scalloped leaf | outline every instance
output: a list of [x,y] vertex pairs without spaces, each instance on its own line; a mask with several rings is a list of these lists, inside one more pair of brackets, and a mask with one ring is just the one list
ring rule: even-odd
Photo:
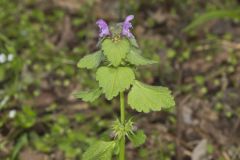
[[146,139],[146,136],[143,130],[140,130],[135,133],[128,136],[128,137],[133,144],[134,147],[138,147],[145,143]]
[[129,88],[132,83],[134,82],[135,78],[135,77],[134,73],[132,69],[127,67],[120,67],[116,68],[110,67],[100,67],[97,71],[96,75],[96,79],[98,80],[100,86],[105,94],[107,99],[110,100],[121,92]]
[[126,56],[129,51],[130,47],[129,41],[126,39],[122,39],[118,41],[114,42],[110,39],[105,39],[102,43],[102,49],[104,54],[113,66],[118,66]]
[[75,97],[81,99],[86,102],[92,102],[96,100],[101,94],[102,92],[100,88],[96,88],[98,89],[94,89],[90,91],[81,91],[74,94]]
[[80,68],[85,68],[90,69],[97,68],[103,59],[103,56],[102,51],[97,51],[92,54],[84,56],[82,59],[80,59],[77,65]]
[[111,160],[112,158],[113,151],[116,144],[115,141],[106,142],[104,141],[98,141],[94,143],[93,143],[83,155],[82,159],[85,160]]
[[126,60],[132,64],[135,65],[139,66],[137,65],[148,65],[152,64],[157,63],[157,61],[146,59],[145,57],[141,56],[141,52],[140,50],[135,48],[131,48],[131,49],[128,55],[127,56]]
[[143,112],[147,113],[151,111],[159,111],[163,108],[169,108],[175,106],[175,102],[170,90],[166,87],[156,86],[152,86],[142,83],[138,81],[135,81],[131,90],[128,95],[128,103],[132,109],[136,109],[139,112]]

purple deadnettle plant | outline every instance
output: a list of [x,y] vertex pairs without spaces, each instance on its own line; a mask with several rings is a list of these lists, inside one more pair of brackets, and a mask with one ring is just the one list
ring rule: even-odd
[[135,73],[137,66],[150,65],[156,63],[155,61],[144,58],[141,54],[141,50],[135,38],[131,32],[133,26],[131,22],[134,18],[134,15],[130,15],[125,18],[124,22],[114,24],[109,26],[105,21],[101,19],[96,22],[99,28],[99,50],[82,58],[78,63],[78,68],[96,69],[96,75],[97,87],[88,91],[81,91],[75,94],[76,97],[88,102],[92,102],[102,95],[104,95],[108,101],[118,96],[120,97],[120,118],[113,123],[112,129],[115,136],[112,141],[104,141],[100,140],[93,143],[83,155],[82,160],[111,160],[114,155],[118,156],[120,160],[125,160],[125,143],[127,138],[132,143],[135,148],[143,144],[144,144],[146,137],[143,130],[136,130],[131,119],[125,120],[125,98],[126,96],[128,101],[127,103],[131,108],[139,112],[143,112],[147,113],[151,111],[159,111],[162,109],[167,109],[175,106],[175,102],[170,90],[168,88],[160,86],[152,86],[136,80]]

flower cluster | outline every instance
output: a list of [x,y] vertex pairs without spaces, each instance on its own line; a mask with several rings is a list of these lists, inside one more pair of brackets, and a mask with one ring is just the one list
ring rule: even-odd
[[[121,35],[124,36],[128,37],[129,38],[133,38],[133,34],[131,33],[130,29],[133,28],[133,27],[130,21],[131,21],[135,18],[134,17],[133,15],[130,15],[126,17],[123,23],[121,23],[122,27]],[[106,36],[110,36],[111,34],[110,30],[109,29],[108,25],[103,19],[99,19],[96,23],[98,26],[100,30],[99,35],[100,38],[102,38]]]

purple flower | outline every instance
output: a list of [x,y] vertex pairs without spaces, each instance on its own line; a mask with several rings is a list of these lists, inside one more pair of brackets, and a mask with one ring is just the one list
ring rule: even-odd
[[132,38],[133,36],[133,35],[130,31],[131,27],[132,29],[133,27],[130,21],[134,19],[134,15],[130,15],[126,17],[124,23],[123,21],[122,30],[122,35],[129,37],[127,38]]
[[100,20],[97,20],[96,24],[97,24],[100,30],[99,35],[99,37],[102,37],[100,38],[110,35],[110,33],[107,23],[102,19],[98,19]]

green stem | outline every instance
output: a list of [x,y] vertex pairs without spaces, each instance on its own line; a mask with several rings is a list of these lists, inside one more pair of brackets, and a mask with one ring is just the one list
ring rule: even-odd
[[[124,98],[124,94],[122,91],[120,94],[120,111],[121,123],[124,127],[125,125],[125,109]],[[122,138],[121,136],[120,143],[120,147],[119,160],[125,160],[125,134]]]

